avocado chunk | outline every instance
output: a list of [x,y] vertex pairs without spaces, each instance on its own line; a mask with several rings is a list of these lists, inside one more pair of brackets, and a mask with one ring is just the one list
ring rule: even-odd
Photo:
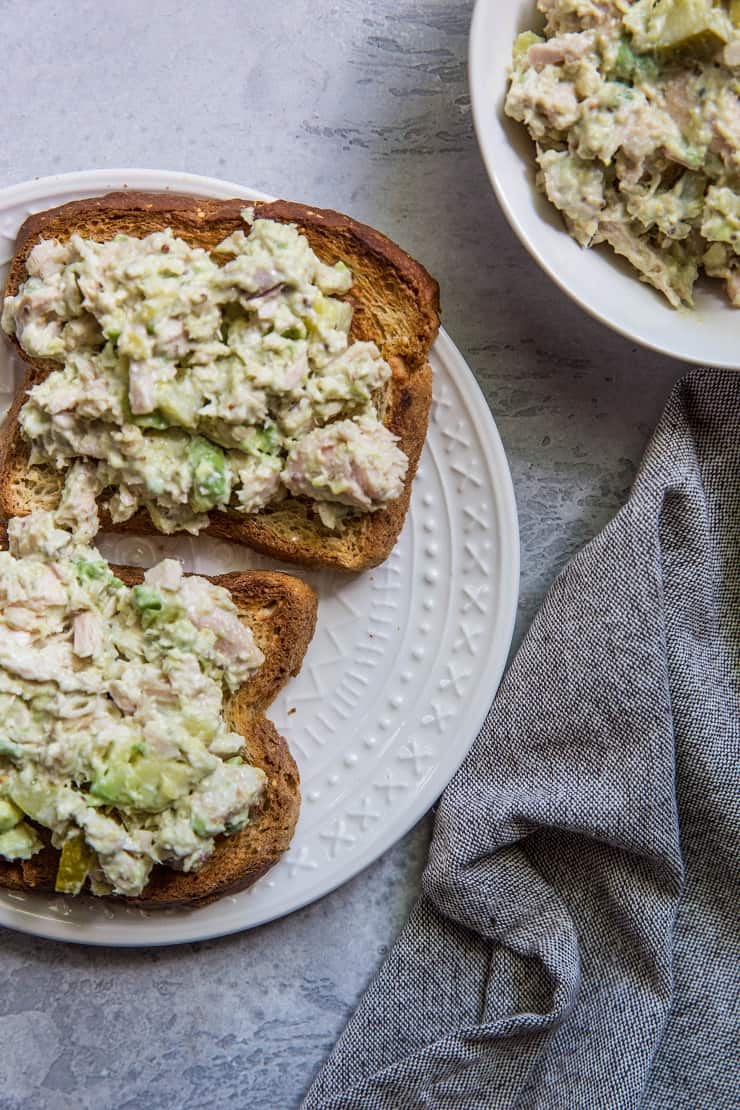
[[164,425],[181,427],[191,431],[195,431],[197,424],[197,412],[202,400],[188,380],[170,382],[160,385],[157,390],[157,409],[164,421]]
[[218,505],[227,505],[231,494],[231,476],[226,464],[226,456],[221,448],[203,437],[198,436],[193,438],[188,448],[187,459],[192,472],[192,488],[190,496],[190,504],[195,512],[206,512]]
[[12,828],[0,834],[0,857],[9,861],[29,859],[43,848],[43,844],[35,830],[25,822],[22,821]]
[[527,31],[518,35],[514,43],[512,53],[512,58],[515,63],[523,56],[527,56],[530,47],[545,42],[543,38],[532,31]]
[[326,297],[320,293],[314,298],[313,309],[316,322],[313,326],[310,317],[306,322],[310,330],[320,330],[324,332],[329,329],[348,330],[351,324],[353,312],[351,304],[334,298]]
[[140,754],[134,746],[127,750],[114,751],[99,774],[91,784],[90,791],[93,797],[103,803],[124,810],[149,813],[160,813],[179,799],[188,795],[204,775],[189,764],[176,760],[160,759]]
[[23,817],[23,812],[8,798],[0,797],[0,834],[5,833],[19,824]]
[[6,791],[14,804],[30,819],[47,828],[52,828],[54,823],[53,803],[50,799],[48,790],[38,783],[26,781],[13,781]]

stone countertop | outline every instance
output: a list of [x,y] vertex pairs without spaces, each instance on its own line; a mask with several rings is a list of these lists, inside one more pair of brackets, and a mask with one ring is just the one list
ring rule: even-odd
[[[4,88],[0,132],[0,186],[64,170],[119,166],[165,168],[218,176],[288,197],[348,211],[400,241],[440,279],[446,327],[467,357],[490,404],[510,459],[521,519],[522,589],[518,639],[559,569],[610,517],[624,500],[648,436],[682,367],[614,336],[574,307],[533,263],[508,228],[491,194],[472,131],[466,64],[470,0],[271,0],[148,1],[48,0],[43,4],[2,0]],[[430,834],[429,817],[373,866],[324,900],[273,925],[222,941],[152,951],[89,950],[38,941],[0,929],[0,1107],[4,1110],[221,1110],[240,1107],[291,1110],[301,1096],[404,921],[417,892]]]

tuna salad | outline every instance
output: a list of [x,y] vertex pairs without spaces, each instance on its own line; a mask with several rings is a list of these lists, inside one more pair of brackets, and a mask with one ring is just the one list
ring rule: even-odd
[[168,229],[140,239],[124,235],[99,243],[74,235],[67,241],[41,240],[28,255],[26,282],[3,303],[2,326],[30,357],[56,360],[61,366],[31,390],[19,418],[32,449],[31,462],[67,469],[76,458],[91,461],[97,493],[109,492],[108,508],[114,523],[123,522],[144,507],[160,532],[201,531],[214,508],[254,514],[290,495],[307,498],[326,526],[337,527],[350,515],[377,511],[402,493],[408,462],[394,435],[382,424],[375,402],[392,374],[374,342],[349,341],[353,306],[340,297],[351,289],[353,277],[345,263],[323,264],[296,226],[263,219],[244,209],[245,225],[209,251],[191,246]]
[[224,693],[236,690],[264,661],[228,592],[196,576],[184,577],[179,563],[169,558],[147,571],[142,585],[126,588],[90,543],[97,526],[93,465],[75,462],[57,512],[38,511],[8,523],[9,550],[0,552],[0,716],[0,859],[27,860],[43,848],[38,826],[49,831],[51,844],[61,852],[56,887],[58,892],[77,894],[89,878],[93,894],[141,895],[155,863],[186,871],[197,870],[213,854],[216,836],[233,834],[247,823],[265,788],[265,772],[242,761],[243,737],[230,729],[223,715]]
[[526,125],[537,146],[538,186],[562,213],[569,232],[584,247],[607,243],[676,307],[693,304],[693,289],[701,272],[724,281],[730,304],[740,308],[740,0],[537,0],[546,22],[543,35],[526,32],[516,40],[506,114]]

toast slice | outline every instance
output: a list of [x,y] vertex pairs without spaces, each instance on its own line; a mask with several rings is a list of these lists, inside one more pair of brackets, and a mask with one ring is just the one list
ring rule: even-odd
[[[209,581],[228,589],[244,620],[251,626],[256,642],[265,655],[265,662],[236,693],[226,698],[224,712],[231,728],[244,736],[244,758],[265,771],[268,780],[262,804],[245,828],[232,836],[218,838],[214,854],[200,871],[187,874],[157,865],[146,888],[139,898],[112,897],[117,902],[151,909],[199,906],[248,887],[273,866],[287,849],[292,838],[300,808],[299,772],[284,740],[264,713],[290,677],[298,673],[316,625],[317,599],[311,587],[291,575],[272,571],[247,571],[211,577]],[[60,852],[49,846],[26,862],[0,862],[0,887],[17,891],[53,892]],[[114,567],[115,573],[129,586],[143,581],[142,569]],[[37,829],[42,837],[48,840],[47,830]],[[4,535],[0,535],[0,546],[6,546]]]
[[[374,341],[393,373],[378,406],[383,421],[399,439],[399,446],[410,460],[403,494],[386,508],[354,518],[342,531],[334,532],[321,524],[307,500],[291,497],[250,517],[232,512],[212,512],[206,534],[244,545],[279,559],[304,565],[356,571],[379,565],[391,553],[407,513],[413,480],[426,434],[431,396],[431,370],[427,359],[439,326],[439,287],[426,270],[382,234],[339,213],[282,201],[217,200],[165,193],[119,192],[67,204],[29,217],[19,232],[4,294],[14,295],[26,277],[25,260],[35,244],[46,237],[64,241],[74,233],[103,242],[121,233],[140,238],[167,227],[191,245],[210,249],[243,224],[240,214],[245,205],[253,208],[256,217],[296,224],[324,262],[344,261],[354,273],[354,283],[347,297],[355,308],[350,339]],[[29,448],[20,431],[18,415],[28,389],[60,365],[52,361],[29,358],[12,339],[27,368],[27,376],[6,421],[0,453],[0,513],[6,518],[56,506],[63,479],[52,467],[30,467]],[[144,510],[116,526],[102,513],[103,526],[110,530],[150,534],[156,530]]]

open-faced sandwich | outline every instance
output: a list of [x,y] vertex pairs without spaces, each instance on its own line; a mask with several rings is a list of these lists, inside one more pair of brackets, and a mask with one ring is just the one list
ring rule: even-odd
[[285,742],[263,714],[287,679],[299,669],[316,623],[315,593],[297,578],[277,572],[249,571],[209,579],[184,575],[178,562],[167,558],[147,571],[110,567],[90,544],[98,526],[95,498],[98,482],[95,465],[78,461],[72,465],[59,508],[9,520],[0,562],[0,887],[122,897],[136,904],[157,907],[200,904],[251,884],[279,859],[290,843],[300,807],[299,774]]
[[0,465],[0,510],[7,518],[57,506],[67,470],[79,459],[87,462],[105,526],[136,531],[205,532],[301,564],[357,570],[378,564],[390,553],[404,520],[427,425],[431,391],[428,354],[438,328],[438,287],[424,269],[384,236],[338,213],[282,202],[267,203],[121,192],[65,205],[30,217],[20,229],[6,290],[1,324],[28,365],[28,377],[10,413]]

